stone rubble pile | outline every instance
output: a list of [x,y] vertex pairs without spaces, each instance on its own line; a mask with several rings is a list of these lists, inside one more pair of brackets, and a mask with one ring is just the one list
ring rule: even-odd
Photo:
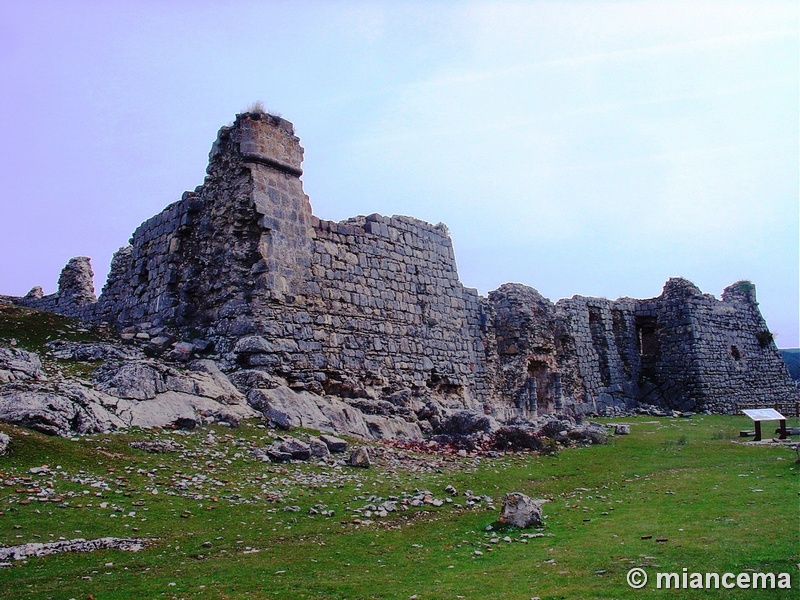
[[0,567],[6,567],[11,566],[10,561],[24,560],[33,557],[40,557],[65,552],[91,552],[99,550],[112,549],[133,552],[137,552],[143,549],[146,544],[145,540],[107,537],[90,540],[81,538],[42,543],[37,542],[7,547],[0,547]]

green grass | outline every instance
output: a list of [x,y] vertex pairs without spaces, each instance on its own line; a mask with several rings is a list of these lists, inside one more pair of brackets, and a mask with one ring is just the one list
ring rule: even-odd
[[[0,486],[0,544],[109,536],[150,538],[153,542],[140,553],[112,551],[33,558],[0,571],[0,598],[274,598],[423,599],[638,598],[660,592],[630,590],[624,577],[632,566],[642,566],[653,579],[656,571],[736,572],[790,572],[795,590],[669,590],[663,597],[796,598],[800,582],[798,544],[798,466],[793,453],[784,448],[733,443],[750,421],[740,417],[698,416],[692,419],[631,418],[632,435],[614,438],[609,445],[562,450],[557,456],[519,454],[479,460],[414,455],[413,468],[382,463],[365,470],[308,463],[276,465],[254,461],[248,448],[270,442],[273,433],[251,423],[239,429],[207,428],[189,433],[157,431],[95,436],[74,441],[49,437],[8,426],[0,427],[14,438],[11,455],[0,458],[0,477],[15,484]],[[500,528],[496,522],[502,495],[510,490],[548,499],[544,537],[521,537],[526,532]],[[448,483],[460,491],[451,504],[414,508],[358,525],[353,509],[369,504],[371,496],[401,496],[424,488],[443,500]],[[128,447],[130,440],[171,438],[187,447],[182,454],[151,455]],[[46,486],[62,501],[19,503],[32,494],[19,484],[22,476]],[[495,507],[465,508],[463,490],[493,497]],[[54,475],[30,475],[28,469],[48,463]],[[316,504],[334,510],[334,517],[308,514]],[[208,431],[215,431],[217,443],[205,444]],[[300,512],[283,511],[284,506],[300,506]]]
[[91,375],[104,361],[82,361],[52,357],[52,350],[46,346],[47,342],[58,340],[78,342],[97,342],[108,341],[110,335],[106,329],[91,328],[74,319],[53,313],[12,305],[0,304],[0,346],[13,347],[38,354],[42,362],[42,369],[46,375],[58,375],[90,381]]
[[13,345],[26,350],[41,353],[47,353],[46,343],[53,340],[84,341],[100,341],[97,335],[81,325],[77,320],[53,313],[11,305],[0,304],[0,344],[5,345]]

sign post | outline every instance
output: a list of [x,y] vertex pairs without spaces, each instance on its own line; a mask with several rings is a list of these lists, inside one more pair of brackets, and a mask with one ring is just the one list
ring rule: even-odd
[[761,422],[766,421],[779,420],[779,439],[783,440],[787,438],[786,417],[774,409],[743,409],[742,412],[755,422],[755,436],[753,441],[761,441]]

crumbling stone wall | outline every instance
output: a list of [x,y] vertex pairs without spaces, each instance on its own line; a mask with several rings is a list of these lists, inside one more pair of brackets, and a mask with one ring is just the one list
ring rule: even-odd
[[[548,310],[546,301],[533,291],[509,293],[497,301],[498,293],[508,290],[506,285],[489,295],[501,307],[523,296],[526,308],[517,308],[507,320],[516,331],[511,338],[516,353],[517,340],[535,339],[548,357],[545,362],[560,375],[562,405],[579,412],[602,412],[611,407],[631,408],[642,403],[686,411],[736,412],[739,402],[755,402],[765,405],[779,401],[798,400],[798,395],[758,308],[753,283],[742,281],[726,288],[721,300],[702,292],[688,280],[673,278],[666,283],[660,296],[650,300],[588,298],[579,296],[557,302],[553,310]],[[510,373],[502,374],[503,396],[518,397],[521,382],[526,377],[525,364],[506,360]],[[532,319],[525,315],[538,308],[540,315]],[[497,323],[497,332],[508,330],[508,324]],[[500,357],[509,352],[499,346],[497,352]]]
[[[239,117],[234,125],[222,129],[212,149],[205,183],[141,225],[132,236],[130,248],[121,249],[114,258],[110,275],[100,299],[102,317],[122,326],[145,322],[186,330],[190,328],[197,331],[214,327],[217,323],[234,335],[252,331],[252,321],[265,304],[290,294],[303,292],[306,272],[310,266],[310,244],[311,207],[300,182],[302,151],[291,124],[280,118],[257,114]],[[246,325],[231,323],[237,319],[251,323]]]
[[115,253],[106,285],[95,303],[88,258],[72,259],[63,272],[58,293],[47,297],[33,291],[18,303],[92,320],[103,320],[166,341],[201,340],[188,348],[214,352],[223,367],[260,370],[285,379],[293,388],[347,397],[407,403],[409,397],[431,398],[448,407],[482,408],[503,420],[565,410],[583,412],[647,403],[683,410],[734,411],[737,401],[797,399],[798,395],[759,312],[752,283],[740,282],[726,289],[721,302],[681,278],[668,281],[660,297],[646,300],[575,297],[553,303],[528,286],[507,283],[484,298],[459,282],[452,243],[445,225],[433,225],[408,217],[360,216],[337,223],[316,218],[301,183],[303,150],[290,122],[269,115],[246,113],[221,130],[211,150],[205,183],[138,227],[127,246]]
[[58,291],[54,294],[44,295],[40,286],[36,286],[23,298],[17,300],[18,304],[38,309],[65,314],[88,321],[95,320],[97,299],[94,292],[93,273],[90,258],[86,257],[76,257],[69,260],[60,275],[58,283]]

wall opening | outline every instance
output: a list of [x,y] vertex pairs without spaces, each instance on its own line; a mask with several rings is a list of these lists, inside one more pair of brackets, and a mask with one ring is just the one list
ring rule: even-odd
[[741,354],[737,346],[735,345],[731,345],[730,350],[731,355],[733,359],[737,361],[741,360]]
[[641,379],[654,379],[656,372],[656,364],[659,352],[659,345],[657,331],[657,318],[654,316],[636,316],[635,322],[638,344],[638,349],[641,363],[640,372]]
[[553,375],[549,365],[545,362],[540,360],[533,359],[528,362],[528,373],[526,383],[526,388],[529,400],[530,409],[536,408],[537,414],[548,414],[554,412],[555,409],[556,399],[554,394]]

